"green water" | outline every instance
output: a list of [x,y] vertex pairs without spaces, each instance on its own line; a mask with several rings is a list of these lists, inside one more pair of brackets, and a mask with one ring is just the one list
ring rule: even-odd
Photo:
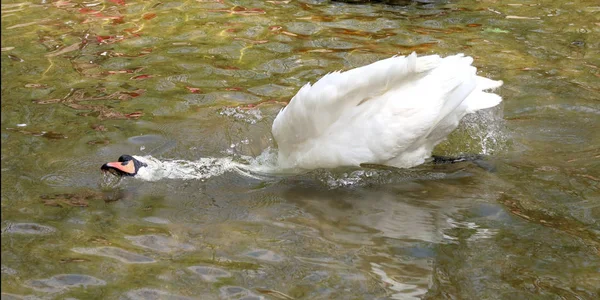
[[[362,5],[323,1],[47,1],[23,2],[2,0],[1,166],[2,170],[2,299],[257,299],[573,299],[600,298],[600,5],[595,1],[423,1],[406,6]],[[505,81],[498,93],[505,99],[499,107],[470,117],[436,152],[440,154],[484,153],[493,172],[471,162],[449,165],[425,165],[409,170],[321,170],[294,177],[259,180],[231,173],[201,181],[163,180],[151,183],[133,179],[122,180],[118,185],[106,186],[98,166],[123,154],[151,154],[157,158],[194,160],[203,157],[256,156],[273,144],[269,126],[275,115],[303,84],[314,81],[330,71],[358,67],[388,56],[411,53],[447,55],[462,52],[473,57],[481,75]]]

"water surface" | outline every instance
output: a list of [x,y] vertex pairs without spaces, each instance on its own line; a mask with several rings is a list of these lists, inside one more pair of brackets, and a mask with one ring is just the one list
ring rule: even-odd
[[[1,114],[2,222],[2,299],[90,299],[595,299],[600,298],[600,205],[599,4],[595,1],[407,1],[409,5],[353,4],[325,1],[127,1],[2,1],[2,110]],[[331,71],[361,66],[397,54],[412,53],[449,55],[460,52],[473,56],[480,75],[505,81],[498,93],[505,99],[499,107],[469,117],[436,151],[437,155],[486,154],[485,164],[424,165],[408,170],[376,169],[320,170],[292,177],[253,178],[233,172],[196,180],[163,179],[152,183],[131,178],[106,186],[98,166],[123,154],[148,155],[167,161],[228,157],[237,161],[275,147],[269,130],[273,118],[301,86]]]

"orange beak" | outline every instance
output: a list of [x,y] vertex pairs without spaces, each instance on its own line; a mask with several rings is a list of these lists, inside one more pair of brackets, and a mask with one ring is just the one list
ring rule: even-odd
[[119,162],[110,162],[105,164],[102,169],[108,169],[109,167],[120,171],[127,174],[133,175],[135,172],[135,167],[134,162],[131,160],[125,163]]

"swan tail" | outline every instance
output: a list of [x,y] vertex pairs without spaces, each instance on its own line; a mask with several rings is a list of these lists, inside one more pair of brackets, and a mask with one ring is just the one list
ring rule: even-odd
[[465,99],[464,103],[467,107],[466,112],[468,113],[472,113],[479,110],[493,107],[499,104],[503,100],[500,96],[491,92],[498,87],[502,86],[503,82],[489,79],[481,76],[477,76],[476,79],[477,84],[475,90]]

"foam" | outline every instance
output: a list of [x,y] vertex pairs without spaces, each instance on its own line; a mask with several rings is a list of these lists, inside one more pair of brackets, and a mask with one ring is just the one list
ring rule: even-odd
[[266,179],[272,174],[277,173],[276,160],[276,153],[270,149],[266,149],[259,157],[239,157],[239,162],[230,157],[223,157],[217,158],[209,157],[201,158],[195,161],[181,160],[160,160],[151,156],[133,156],[138,160],[148,165],[140,169],[135,177],[147,181],[155,181],[165,179],[204,180],[231,172],[245,176],[258,179]]
[[197,180],[202,180],[221,175],[227,172],[235,172],[245,174],[246,165],[239,163],[228,157],[216,158],[201,158],[195,161],[177,160],[160,160],[150,156],[136,156],[134,157],[148,166],[140,168],[136,177],[143,180],[150,181],[155,181],[167,178],[172,179]]

